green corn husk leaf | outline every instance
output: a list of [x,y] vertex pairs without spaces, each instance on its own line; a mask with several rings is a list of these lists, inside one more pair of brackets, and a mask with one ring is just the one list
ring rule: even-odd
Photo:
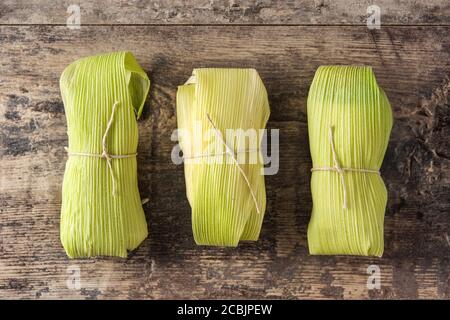
[[[333,127],[334,144],[338,160],[342,168],[349,168],[379,170],[386,151],[393,122],[391,107],[385,93],[378,85],[371,67],[349,66],[322,66],[317,70],[309,92],[307,107],[309,137],[313,168],[332,167],[334,163],[329,138],[329,125]],[[384,217],[387,199],[387,191],[381,177],[377,173],[344,172],[344,178],[347,190],[348,209],[343,209],[343,189],[339,174],[333,171],[313,171],[311,181],[313,205],[312,215],[308,228],[308,238],[309,250],[311,254],[327,255],[332,254],[351,255],[382,256],[384,245],[383,232]]]
[[[229,156],[224,156],[223,163],[211,163],[209,157],[198,163],[185,163],[185,177],[188,200],[192,209],[192,228],[196,243],[202,245],[237,246],[240,240],[250,240],[254,241],[258,239],[265,211],[266,199],[264,177],[261,173],[263,165],[260,159],[255,163],[245,162],[241,166],[248,178],[257,200],[260,213],[256,212],[256,206],[249,188],[235,163],[226,161]],[[223,137],[227,136],[225,129],[264,129],[270,113],[266,90],[256,70],[252,69],[232,69],[208,68],[194,70],[193,75],[185,85],[179,86],[177,94],[177,108],[178,130],[190,132],[193,143],[188,144],[186,139],[180,136],[180,145],[185,156],[211,154],[207,147],[210,142],[199,137],[194,127],[199,124],[203,133],[213,128],[206,115],[210,115]],[[248,147],[237,145],[232,151],[237,152],[248,149]],[[258,138],[257,155],[261,156],[259,149],[261,138],[260,134]]]
[[[101,158],[70,155],[67,161],[62,190],[62,199],[60,235],[62,244],[68,256],[72,258],[99,256],[112,256],[127,257],[127,250],[134,250],[147,236],[148,232],[137,184],[137,164],[136,157],[112,160],[112,166],[116,180],[116,196],[112,191],[112,178],[105,159]],[[118,102],[111,128],[107,137],[108,153],[115,155],[133,154],[137,151],[138,137],[137,118],[140,116],[150,84],[149,79],[130,52],[115,52],[77,60],[68,66],[61,75],[60,87],[66,114],[69,140],[68,147],[71,152],[80,152],[94,154],[102,154],[102,139],[112,112],[114,103]]]

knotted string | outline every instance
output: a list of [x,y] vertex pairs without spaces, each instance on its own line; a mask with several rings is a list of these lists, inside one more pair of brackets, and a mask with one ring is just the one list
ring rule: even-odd
[[240,165],[236,157],[236,153],[247,153],[259,150],[251,149],[244,151],[240,151],[235,153],[228,145],[224,140],[222,136],[219,132],[209,113],[206,113],[207,118],[210,123],[214,129],[214,132],[224,146],[226,151],[222,153],[212,154],[203,154],[195,156],[185,157],[183,158],[188,159],[193,159],[207,157],[212,157],[222,155],[227,155],[227,154],[231,156],[238,169],[240,173],[244,179],[247,185],[255,205],[257,213],[260,214],[260,211],[256,196],[252,188],[248,178],[244,171]]
[[137,153],[132,154],[120,155],[113,155],[108,152],[107,143],[107,138],[114,119],[116,108],[119,103],[116,101],[113,105],[111,115],[104,133],[102,140],[102,153],[100,154],[79,152],[71,152],[66,146],[65,149],[69,156],[80,156],[101,158],[106,160],[108,166],[112,181],[112,191],[114,197],[117,193],[116,183],[116,179],[112,165],[112,159],[121,159],[135,157],[137,156]]
[[353,172],[370,173],[374,173],[380,175],[380,172],[376,170],[366,169],[344,168],[341,167],[339,162],[337,156],[334,143],[333,134],[333,126],[330,125],[329,130],[329,141],[331,148],[333,160],[333,167],[324,167],[312,168],[311,171],[334,171],[338,173],[340,178],[341,185],[343,190],[343,209],[348,209],[347,200],[347,189],[344,176],[344,172]]

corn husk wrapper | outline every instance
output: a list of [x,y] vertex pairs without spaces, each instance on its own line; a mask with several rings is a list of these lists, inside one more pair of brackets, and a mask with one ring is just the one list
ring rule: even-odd
[[[341,168],[347,168],[379,170],[386,150],[393,121],[391,108],[385,93],[377,84],[375,76],[370,67],[348,66],[323,66],[317,70],[309,92],[307,107],[309,137],[313,168],[333,167],[334,163],[329,138],[329,128],[331,125],[337,158]],[[313,205],[312,215],[308,228],[308,240],[310,254],[332,255],[330,254],[349,255],[382,256],[384,246],[383,233],[384,217],[387,199],[387,191],[381,177],[375,173],[347,172],[343,174],[347,192],[347,208],[343,209],[344,193],[339,174],[335,171],[313,171],[311,181]]]
[[[185,85],[179,86],[177,94],[177,108],[178,130],[191,133],[191,141],[180,135],[180,145],[185,157],[185,176],[187,195],[192,211],[192,228],[196,243],[202,245],[237,246],[240,240],[258,240],[265,210],[266,200],[264,178],[262,171],[263,165],[260,151],[261,135],[259,135],[256,149],[258,162],[246,161],[240,164],[248,179],[255,195],[259,210],[258,214],[248,186],[238,168],[229,155],[201,158],[199,163],[189,163],[189,157],[211,154],[210,146],[215,137],[208,139],[201,137],[195,128],[199,123],[203,134],[214,127],[208,120],[208,114],[221,135],[226,138],[226,129],[241,129],[245,131],[249,129],[264,129],[270,113],[266,90],[256,70],[252,69],[228,69],[213,68],[209,69],[194,69],[193,75]],[[243,146],[241,137],[238,136],[233,147],[226,141],[230,148],[239,155],[241,151],[249,149],[249,145]],[[222,164],[215,161],[222,156]],[[224,147],[218,142],[218,147]]]
[[[98,256],[112,256],[127,257],[127,250],[134,250],[147,236],[147,225],[140,198],[137,182],[137,166],[136,157],[111,160],[117,191],[113,196],[111,173],[104,158],[71,155],[67,161],[62,190],[61,226],[61,241],[68,256],[72,258]],[[136,153],[138,141],[137,119],[141,113],[150,84],[149,79],[130,52],[116,52],[81,59],[69,65],[64,71],[59,82],[67,119],[69,141],[68,148],[71,152],[80,152],[94,154],[102,154],[102,138],[111,115],[114,103],[118,102],[107,140],[108,153],[118,155]]]

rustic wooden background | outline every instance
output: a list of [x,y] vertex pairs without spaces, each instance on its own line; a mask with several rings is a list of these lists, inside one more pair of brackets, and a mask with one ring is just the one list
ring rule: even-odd
[[[7,1],[0,4],[0,298],[290,298],[450,298],[450,140],[450,4],[447,0],[415,1],[376,1],[382,10],[381,30],[369,30],[365,24],[368,1],[341,0],[259,1],[143,1],[76,1],[81,7],[81,30],[70,30],[65,26],[69,1]],[[151,92],[140,124],[139,171],[141,196],[151,200],[144,206],[150,228],[150,237],[127,259],[102,258],[70,261],[59,242],[59,217],[62,179],[65,165],[66,123],[58,82],[62,70],[71,62],[81,57],[114,50],[131,50],[152,80]],[[237,249],[198,247],[193,241],[190,222],[190,210],[185,194],[183,167],[172,164],[170,134],[176,127],[175,96],[177,86],[188,78],[193,68],[206,66],[253,67],[259,71],[269,93],[272,112],[268,127],[280,129],[281,154],[279,174],[267,178],[268,209],[259,242],[240,245]],[[325,64],[371,64],[393,107],[395,123],[382,171],[389,193],[385,227],[385,253],[383,258],[328,256],[308,256],[306,233],[311,207],[309,185],[311,160],[309,155],[306,119],[306,96],[316,68]],[[381,268],[381,290],[369,290],[367,268],[372,263]],[[81,289],[67,287],[67,281],[75,268],[80,269]]]

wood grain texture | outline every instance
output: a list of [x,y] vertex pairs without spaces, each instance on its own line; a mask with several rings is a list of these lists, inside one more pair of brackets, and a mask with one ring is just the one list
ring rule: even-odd
[[[450,298],[450,202],[450,95],[450,27],[384,27],[379,31],[369,31],[366,27],[236,26],[96,26],[73,30],[56,26],[2,26],[0,33],[0,298],[276,298]],[[142,198],[151,198],[144,207],[149,225],[150,236],[127,260],[104,258],[72,261],[67,258],[59,242],[59,215],[61,200],[61,186],[66,156],[63,147],[67,144],[66,122],[58,84],[60,74],[66,65],[78,58],[111,50],[131,50],[152,80],[151,92],[140,123],[139,166],[139,185]],[[184,83],[194,68],[207,66],[253,67],[258,70],[268,90],[272,112],[268,127],[280,129],[280,172],[266,178],[268,210],[259,242],[240,245],[237,249],[197,247],[192,238],[189,205],[185,196],[183,167],[172,164],[170,156],[173,145],[170,136],[176,126],[175,97],[177,85]],[[385,253],[383,258],[328,256],[308,256],[306,230],[312,208],[309,186],[311,161],[309,153],[306,119],[306,96],[316,68],[325,64],[368,64],[373,66],[381,87],[385,89],[393,107],[395,122],[382,173],[390,193],[385,224]],[[381,290],[367,290],[367,266],[375,264],[381,268]],[[81,270],[81,289],[71,289],[66,284],[73,266]]]
[[381,9],[381,21],[383,25],[395,24],[410,25],[422,24],[435,25],[450,25],[450,3],[445,0],[416,1],[412,0],[380,0],[376,1],[340,0],[291,0],[287,1],[267,0],[197,0],[193,1],[177,0],[105,0],[95,1],[83,0],[73,1],[65,0],[61,1],[37,0],[33,1],[25,0],[4,0],[0,5],[0,24],[65,24],[68,16],[66,12],[69,5],[78,4],[80,8],[82,24],[262,24],[318,24],[333,25],[337,24],[366,25],[367,15],[367,7],[372,4],[378,5]]

